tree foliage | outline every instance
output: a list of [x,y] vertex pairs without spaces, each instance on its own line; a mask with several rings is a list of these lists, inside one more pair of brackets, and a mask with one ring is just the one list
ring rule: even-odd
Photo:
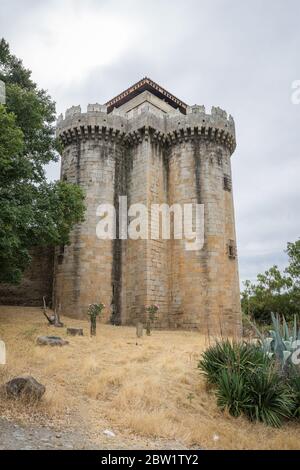
[[290,321],[294,315],[300,315],[300,240],[293,243],[288,242],[286,252],[288,256],[289,263],[282,273],[277,266],[273,266],[263,274],[258,274],[256,282],[252,283],[249,281],[244,281],[244,289],[242,293],[242,308],[244,313],[260,323],[271,323],[271,313],[282,315]]
[[4,81],[6,86],[6,106],[0,106],[0,268],[0,282],[11,282],[16,283],[20,281],[22,273],[30,261],[29,251],[31,247],[45,245],[62,245],[69,242],[69,234],[72,227],[83,219],[84,208],[82,191],[78,186],[64,182],[48,183],[45,174],[45,165],[58,159],[58,143],[55,137],[55,104],[46,91],[38,88],[31,78],[31,72],[23,66],[22,61],[11,54],[8,44],[3,38],[0,42],[0,80]]

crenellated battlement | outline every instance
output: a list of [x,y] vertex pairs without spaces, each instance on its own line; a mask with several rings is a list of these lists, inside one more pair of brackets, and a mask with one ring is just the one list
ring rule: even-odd
[[206,140],[212,140],[225,145],[233,152],[236,146],[235,135],[235,126],[233,118],[219,107],[212,107],[211,113],[207,114],[204,106],[196,105],[186,107],[186,114],[181,113],[179,109],[169,113],[158,113],[149,106],[139,110],[134,114],[124,112],[121,108],[115,108],[109,113],[107,106],[96,103],[88,105],[87,112],[82,113],[80,106],[73,106],[66,111],[65,116],[60,115],[57,122],[57,133],[65,146],[75,140],[100,139],[111,140],[129,144],[140,142],[145,136],[166,145],[198,138]]

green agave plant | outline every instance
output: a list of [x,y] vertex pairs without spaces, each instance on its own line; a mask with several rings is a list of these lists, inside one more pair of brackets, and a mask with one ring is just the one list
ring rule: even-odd
[[296,314],[294,317],[293,327],[290,328],[287,323],[283,315],[281,322],[279,315],[275,315],[271,313],[273,328],[269,331],[269,335],[265,335],[259,331],[259,329],[254,325],[255,328],[258,335],[260,345],[262,349],[269,357],[278,359],[283,368],[290,363],[293,352],[299,348],[300,348],[300,328],[298,328],[297,319]]

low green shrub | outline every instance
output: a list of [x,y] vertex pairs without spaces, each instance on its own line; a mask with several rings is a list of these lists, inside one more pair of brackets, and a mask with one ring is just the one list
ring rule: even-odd
[[252,421],[260,421],[270,426],[279,427],[283,420],[291,417],[294,405],[293,394],[289,387],[283,383],[278,373],[268,366],[249,371],[249,374],[242,375],[237,372],[229,370],[223,370],[218,381],[216,393],[218,406],[222,409],[227,409],[231,415],[236,417],[244,414]]
[[282,379],[282,377],[275,368],[273,364],[264,368],[258,369],[250,374],[247,381],[247,391],[250,398],[250,404],[244,411],[251,421],[260,421],[271,426],[278,427],[282,424],[283,420],[291,418],[295,404],[294,399],[294,395],[291,389]]
[[283,420],[298,416],[300,411],[300,374],[295,372],[288,377],[284,375],[276,360],[265,352],[260,346],[240,342],[232,342],[226,340],[217,343],[206,350],[203,354],[198,366],[207,379],[208,383],[214,386],[218,405],[223,410],[227,410],[233,416],[237,417],[243,414],[253,421],[259,421],[271,426],[278,427],[282,424]]
[[249,397],[247,389],[245,386],[245,382],[241,374],[231,369],[223,369],[220,373],[217,383],[216,393],[218,406],[223,410],[227,409],[232,416],[237,417],[242,414],[249,404]]
[[218,342],[209,348],[204,352],[200,361],[197,367],[205,374],[207,381],[211,384],[217,384],[221,373],[224,370],[229,370],[240,374],[247,373],[253,369],[260,367],[271,361],[264,352],[258,347],[249,343],[235,342],[231,342],[228,340]]
[[294,365],[289,367],[289,369],[287,373],[287,380],[290,387],[294,396],[294,400],[295,404],[293,412],[294,417],[299,419],[300,417],[300,367]]

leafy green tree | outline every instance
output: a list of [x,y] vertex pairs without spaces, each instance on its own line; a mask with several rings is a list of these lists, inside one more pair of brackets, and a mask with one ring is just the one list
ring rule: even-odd
[[0,107],[0,282],[18,283],[24,270],[30,262],[29,250],[35,246],[50,246],[68,244],[70,231],[75,224],[83,220],[84,208],[84,194],[79,186],[64,182],[48,183],[45,174],[45,165],[58,159],[59,145],[55,137],[55,104],[46,92],[38,88],[31,78],[31,72],[24,67],[22,61],[11,54],[8,44],[3,38],[0,42],[0,80],[5,81],[7,98],[6,105]]
[[286,253],[288,254],[289,260],[289,265],[285,270],[285,271],[291,278],[296,288],[300,289],[300,238],[299,240],[293,243],[288,242]]
[[248,315],[253,319],[263,323],[270,323],[271,319],[271,311],[275,314],[284,315],[287,319],[291,319],[295,314],[300,316],[300,239],[294,243],[288,243],[286,252],[289,258],[289,264],[282,273],[277,266],[273,266],[263,274],[258,274],[256,282],[252,283],[249,280],[244,282],[244,289],[242,293],[242,308],[244,313]]
[[289,258],[289,265],[285,270],[285,274],[289,277],[290,281],[291,289],[290,287],[291,293],[291,301],[298,314],[300,311],[300,239],[293,243],[288,242],[286,252]]

